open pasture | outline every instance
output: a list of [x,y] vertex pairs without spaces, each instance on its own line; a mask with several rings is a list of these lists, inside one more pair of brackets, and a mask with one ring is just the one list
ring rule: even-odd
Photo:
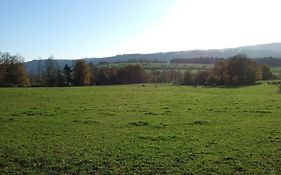
[[0,88],[0,174],[122,174],[246,174],[281,174],[281,96],[275,86],[270,86],[265,84],[238,88],[211,88],[149,84],[137,85],[58,88]]

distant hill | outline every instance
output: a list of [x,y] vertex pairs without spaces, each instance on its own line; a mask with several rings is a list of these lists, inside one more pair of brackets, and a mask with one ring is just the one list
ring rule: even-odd
[[[245,54],[251,58],[261,58],[270,57],[281,58],[281,43],[270,43],[268,44],[262,44],[258,45],[246,46],[234,48],[218,49],[202,50],[198,50],[184,51],[159,53],[145,54],[130,54],[118,55],[110,57],[98,58],[83,58],[89,63],[97,64],[100,62],[105,62],[109,63],[118,62],[118,61],[122,62],[130,60],[139,60],[143,59],[152,61],[155,60],[163,62],[168,62],[173,59],[182,58],[188,59],[189,58],[227,58],[239,54]],[[44,60],[34,60],[25,63],[28,73],[36,73],[44,67]],[[65,64],[72,66],[75,60],[62,60],[58,59],[58,64],[61,69]]]

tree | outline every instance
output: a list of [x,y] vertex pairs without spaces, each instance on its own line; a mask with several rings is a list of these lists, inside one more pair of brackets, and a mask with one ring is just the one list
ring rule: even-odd
[[105,85],[109,84],[109,76],[107,71],[106,68],[103,68],[99,70],[97,80],[98,84]]
[[189,69],[185,71],[184,76],[184,80],[183,84],[188,85],[192,85],[193,83],[192,73],[191,73],[190,69]]
[[57,69],[57,86],[58,86],[62,87],[66,85],[66,81],[64,76],[62,72],[61,73],[60,69]]
[[259,65],[260,75],[261,73],[261,79],[264,80],[270,80],[272,77],[272,73],[270,69],[267,65],[263,64]]
[[8,53],[2,54],[1,52],[0,54],[0,86],[28,86],[30,85],[30,81],[27,75],[23,62],[23,57],[19,56],[20,55],[13,56]]
[[248,58],[244,55],[237,55],[233,57],[232,57],[227,61],[228,63],[228,68],[227,68],[230,80],[230,84],[233,85],[243,85],[254,84],[256,80],[256,77],[257,67],[256,63]]
[[219,85],[223,85],[227,84],[229,80],[228,79],[229,75],[228,74],[228,63],[224,60],[219,60],[219,62],[218,60],[213,68],[211,74],[212,72],[212,78],[216,79],[216,84]]
[[153,68],[151,72],[151,81],[152,83],[156,83],[156,72]]
[[182,71],[177,71],[175,74],[175,79],[174,84],[183,84],[181,83],[185,80],[183,80],[184,78],[181,72]]
[[118,84],[118,73],[116,69],[117,68],[111,67],[107,69],[107,72],[109,84]]
[[51,55],[45,62],[44,72],[43,75],[46,87],[47,86],[58,86],[59,72],[59,68],[58,68],[56,60],[53,59],[55,58]]
[[168,83],[169,81],[169,79],[168,72],[165,70],[161,72],[160,77],[160,82],[163,83]]
[[91,71],[89,65],[83,60],[77,60],[75,63],[73,73],[73,80],[75,85],[80,86],[90,85],[91,83]]
[[168,72],[168,78],[170,82],[175,82],[176,80],[176,71],[174,69],[170,69]]
[[95,74],[95,67],[91,62],[89,65],[91,76],[90,74],[91,78],[91,83],[89,84],[94,85],[95,83],[95,77],[96,79]]
[[143,83],[144,81],[145,76],[145,72],[144,71],[140,65],[128,65],[118,70],[119,80],[120,83],[125,84],[139,83]]
[[71,67],[67,66],[69,65],[67,64],[66,63],[63,69],[63,72],[65,80],[65,84],[68,86],[71,86],[72,82],[72,71]]
[[207,83],[208,76],[208,72],[204,71],[199,71],[196,76],[194,81],[196,85],[206,85]]

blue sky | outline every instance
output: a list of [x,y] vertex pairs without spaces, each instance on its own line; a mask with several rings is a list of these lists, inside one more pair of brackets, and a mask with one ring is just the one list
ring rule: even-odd
[[[52,53],[55,57],[70,58],[90,57],[99,56],[108,56],[112,54],[122,54],[118,53],[118,47],[132,38],[147,30],[152,26],[160,22],[176,3],[174,0],[143,0],[139,1],[125,0],[1,0],[1,5],[0,18],[1,22],[0,35],[1,40],[0,45],[0,50],[10,52],[14,54],[19,53],[25,57],[30,59],[40,57],[47,57]],[[117,50],[116,53],[112,53],[112,50]]]
[[85,57],[97,57],[112,56],[118,54],[159,52],[183,50],[233,47],[243,45],[281,41],[280,13],[278,0],[259,0],[255,1],[247,0],[215,0],[211,1],[205,0],[0,0],[0,19],[1,23],[0,32],[0,51],[15,54],[19,53],[28,60],[39,58],[46,58],[52,54],[56,58],[62,58],[77,59]]

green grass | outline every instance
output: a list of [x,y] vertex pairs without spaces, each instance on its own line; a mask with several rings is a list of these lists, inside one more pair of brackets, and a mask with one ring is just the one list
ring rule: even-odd
[[281,78],[280,75],[281,77],[281,67],[273,67],[272,69],[271,67],[272,74]]
[[160,174],[281,174],[281,96],[275,86],[260,85],[237,88],[196,88],[183,86],[161,85],[134,85],[87,87],[59,88],[0,88],[0,174]]

